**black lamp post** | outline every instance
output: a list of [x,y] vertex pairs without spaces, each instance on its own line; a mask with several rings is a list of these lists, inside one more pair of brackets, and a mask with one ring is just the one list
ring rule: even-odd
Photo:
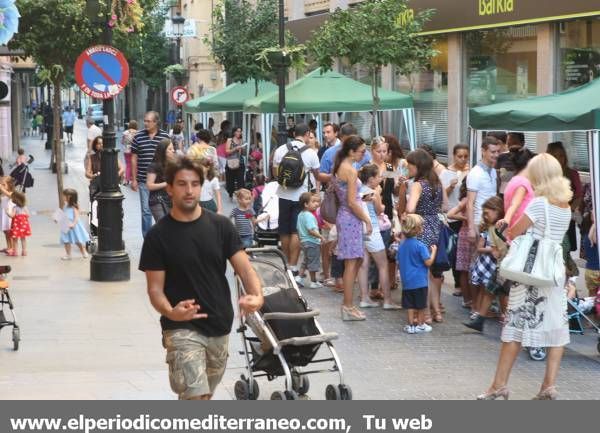
[[[103,100],[103,111],[106,121],[103,128],[103,148],[101,158],[101,193],[97,196],[98,204],[98,248],[91,258],[90,269],[90,280],[95,281],[107,282],[114,281],[126,281],[130,279],[130,260],[125,248],[122,238],[123,224],[123,215],[122,202],[124,198],[119,186],[118,167],[118,149],[116,149],[116,136],[114,128],[114,102],[112,98]],[[103,43],[109,46],[112,42],[112,32],[108,25],[106,17],[98,19],[102,16],[99,0],[87,0],[86,11],[92,22],[104,26]]]
[[279,95],[278,108],[278,144],[283,146],[287,141],[286,117],[285,100],[285,86],[287,70],[287,66],[289,65],[289,59],[283,51],[285,44],[284,15],[284,0],[279,0],[279,27],[278,32],[279,40],[279,44],[281,51],[279,60],[275,65],[278,69],[278,91]]

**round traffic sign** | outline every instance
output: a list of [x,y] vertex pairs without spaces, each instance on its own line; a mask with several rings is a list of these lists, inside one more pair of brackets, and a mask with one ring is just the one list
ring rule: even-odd
[[186,88],[180,86],[179,86],[172,88],[170,93],[173,101],[178,105],[182,105],[186,102],[187,102],[189,98],[189,94]]
[[75,64],[75,76],[77,83],[83,92],[89,96],[100,99],[109,99],[120,93],[127,84],[129,77],[129,67],[127,61],[122,53],[114,47],[106,45],[97,45],[88,48],[81,53]]

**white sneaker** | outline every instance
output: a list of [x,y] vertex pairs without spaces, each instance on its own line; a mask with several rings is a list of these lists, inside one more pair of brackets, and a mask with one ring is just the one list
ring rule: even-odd
[[425,323],[421,324],[423,325],[419,325],[415,326],[415,333],[427,333],[432,331],[432,327],[429,325]]
[[66,256],[62,256],[61,259],[61,260],[66,261],[70,260],[73,258],[69,255],[64,255]]
[[294,278],[297,284],[300,286],[304,287],[304,280],[301,276],[297,275]]
[[403,329],[404,331],[405,332],[409,334],[415,334],[416,332],[416,327],[413,325],[405,325]]
[[310,289],[320,289],[324,287],[320,282],[311,282],[309,286]]
[[359,304],[360,308],[367,308],[380,307],[380,305],[378,302],[374,302],[370,301],[367,297],[367,300],[362,301],[361,300]]

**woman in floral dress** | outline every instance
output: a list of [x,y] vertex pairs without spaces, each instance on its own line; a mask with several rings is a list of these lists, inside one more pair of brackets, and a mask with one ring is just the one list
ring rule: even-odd
[[338,236],[337,247],[337,258],[344,261],[343,288],[344,286],[343,304],[341,310],[342,320],[349,321],[365,320],[365,316],[353,303],[353,287],[364,255],[363,234],[363,222],[366,227],[366,236],[371,235],[372,227],[369,216],[363,209],[358,192],[360,187],[357,171],[352,164],[361,160],[366,152],[366,146],[364,140],[356,135],[352,135],[345,139],[342,147],[337,153],[332,173],[334,174],[333,181],[336,187],[336,193],[339,200],[339,208],[336,220],[336,227]]
[[[440,214],[447,200],[445,196],[445,192],[439,179],[433,168],[433,159],[424,149],[418,149],[409,153],[407,157],[409,176],[413,178],[414,182],[411,186],[406,212],[419,214],[423,219],[423,233],[418,237],[428,248],[438,244],[441,226]],[[430,281],[428,295],[430,309],[433,313],[433,321],[442,322],[443,318],[441,313],[440,304],[442,277],[443,270],[435,268],[435,264],[430,267]]]

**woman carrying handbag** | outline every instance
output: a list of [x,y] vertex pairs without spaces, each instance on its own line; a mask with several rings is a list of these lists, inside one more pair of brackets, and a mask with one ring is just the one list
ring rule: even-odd
[[[556,399],[557,395],[555,384],[565,345],[570,342],[567,315],[567,299],[563,280],[554,287],[539,287],[516,285],[510,291],[506,321],[501,336],[502,344],[495,376],[491,386],[477,399],[492,400],[501,397],[507,400],[509,395],[507,384],[512,367],[523,345],[531,347],[546,347],[548,352],[545,376],[538,393],[533,399]],[[508,232],[509,236],[517,242],[517,237],[532,229],[534,239],[544,241],[550,240],[560,245],[571,221],[571,211],[569,203],[572,197],[569,181],[563,177],[561,166],[555,158],[545,153],[532,158],[527,168],[527,175],[537,197],[530,202],[521,218]],[[533,260],[552,260],[552,257],[538,256]]]

